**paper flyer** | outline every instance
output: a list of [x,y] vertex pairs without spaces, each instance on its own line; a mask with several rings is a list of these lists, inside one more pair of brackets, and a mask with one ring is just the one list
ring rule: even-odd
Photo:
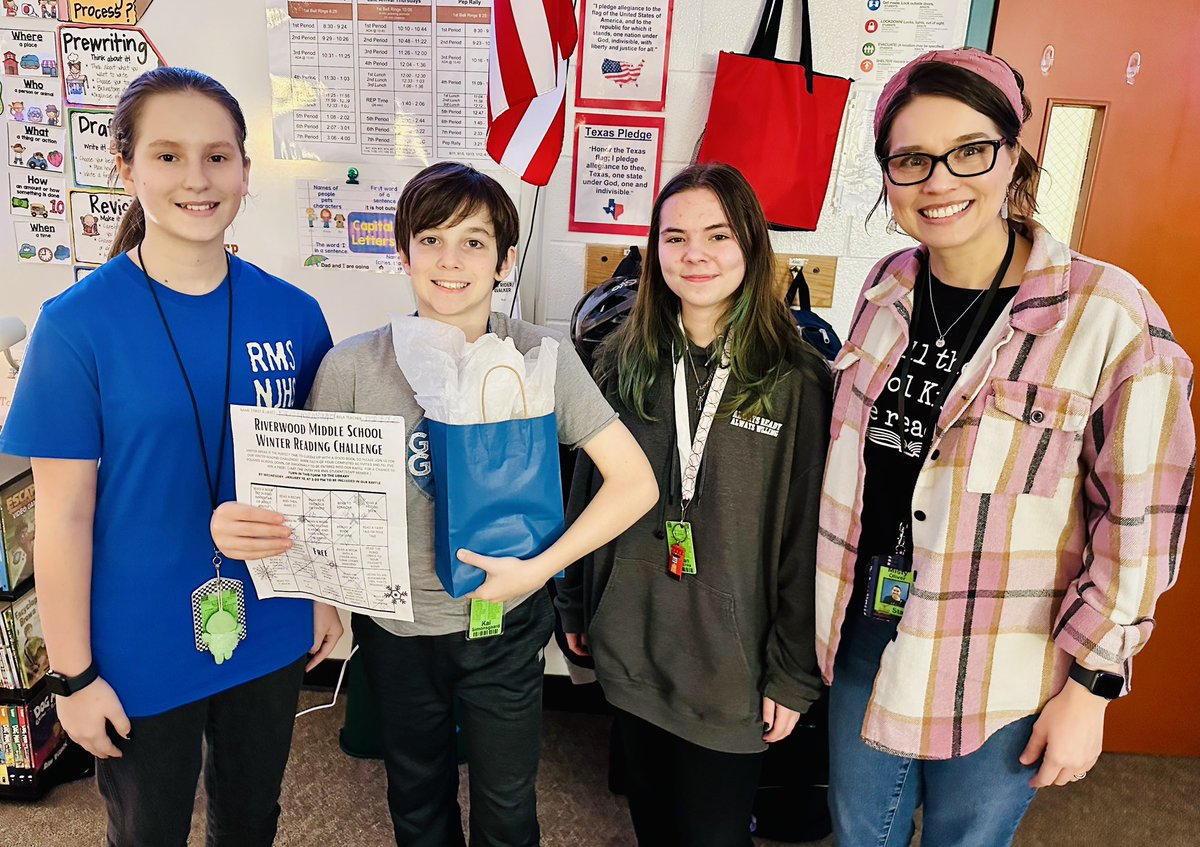
[[64,220],[66,215],[65,178],[60,175],[52,175],[36,170],[10,170],[9,175],[10,196],[9,205],[11,213],[14,217],[21,217]]
[[5,76],[2,82],[4,111],[2,116],[9,121],[34,124],[59,124],[61,113],[60,87],[57,79],[43,76],[33,77]]
[[968,21],[969,4],[953,0],[865,0],[858,18],[857,82],[861,86],[884,85],[893,74],[914,58],[930,50],[951,48],[963,45]]
[[576,116],[569,230],[576,231],[644,236],[648,233],[653,200],[658,190],[661,168],[664,118],[627,115],[588,114],[580,112]]
[[51,264],[69,265],[72,260],[69,229],[68,224],[64,221],[35,218],[30,220],[13,221],[13,226],[18,262],[29,264]]
[[403,417],[308,411],[234,405],[230,409],[238,501],[282,513],[293,532],[294,547],[282,556],[246,561],[259,598],[288,597],[312,599],[373,616],[413,621],[408,560],[405,480],[407,452]]
[[7,122],[8,134],[9,163],[12,169],[27,168],[32,170],[62,174],[64,165],[65,129],[60,126],[45,126],[23,123]]
[[583,108],[623,109],[662,112],[665,106],[673,5],[673,0],[580,0],[579,62],[576,71],[576,106]]
[[76,254],[75,261],[81,264],[101,265],[107,260],[121,218],[132,202],[132,197],[121,192],[103,191],[73,191],[69,191],[71,235]]
[[109,147],[113,111],[68,109],[67,116],[67,126],[70,137],[70,146],[75,184],[80,187],[89,186],[99,188],[109,187],[113,168],[113,155]]
[[165,64],[146,34],[137,27],[86,26],[64,25],[58,29],[63,68],[62,87],[66,104],[72,106],[115,107],[121,94],[132,80],[143,72]]

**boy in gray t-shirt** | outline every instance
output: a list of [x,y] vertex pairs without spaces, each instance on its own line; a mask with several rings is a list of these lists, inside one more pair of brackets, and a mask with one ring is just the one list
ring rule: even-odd
[[[486,582],[464,599],[451,599],[435,574],[431,467],[424,414],[398,365],[390,324],[342,342],[326,355],[308,399],[311,409],[403,416],[408,425],[407,526],[414,618],[412,623],[354,615],[353,625],[370,688],[379,702],[390,807],[397,843],[409,847],[445,847],[465,844],[458,805],[454,707],[457,699],[471,776],[471,845],[538,845],[539,838],[534,791],[540,743],[543,650],[553,630],[553,611],[543,585],[558,572],[620,534],[657,502],[657,484],[644,454],[590,378],[570,343],[559,345],[555,393],[559,442],[585,451],[605,480],[589,506],[547,551],[530,559],[492,558],[461,550],[458,558],[487,572]],[[445,161],[426,168],[407,183],[398,202],[395,231],[405,272],[411,277],[420,316],[459,327],[471,343],[490,330],[526,353],[555,332],[489,311],[493,285],[509,273],[517,256],[518,216],[509,196],[495,180],[465,165]],[[213,522],[214,537],[226,533],[280,540],[274,555],[291,546],[281,516],[242,504],[223,504]],[[505,602],[504,628],[500,636],[466,640],[471,598]]]

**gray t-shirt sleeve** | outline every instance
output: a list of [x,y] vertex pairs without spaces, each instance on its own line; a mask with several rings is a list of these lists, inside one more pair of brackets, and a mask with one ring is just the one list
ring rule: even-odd
[[349,354],[345,346],[337,346],[330,350],[323,358],[304,407],[309,410],[351,412],[355,411],[354,395],[354,378],[345,372],[343,365]]
[[564,339],[559,345],[556,371],[555,404],[559,441],[574,449],[582,447],[593,437],[619,417],[607,401],[586,369],[571,343]]

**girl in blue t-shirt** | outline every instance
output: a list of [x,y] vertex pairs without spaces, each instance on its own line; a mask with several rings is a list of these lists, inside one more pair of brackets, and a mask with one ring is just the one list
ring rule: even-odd
[[141,75],[122,95],[111,124],[117,172],[132,202],[117,228],[109,262],[43,306],[0,444],[4,452],[31,457],[39,499],[35,557],[38,598],[61,723],[72,738],[98,757],[98,783],[108,810],[110,844],[181,844],[187,840],[204,744],[210,842],[235,833],[239,844],[271,844],[279,811],[278,801],[302,673],[327,655],[342,632],[335,609],[303,600],[257,600],[244,562],[223,559],[214,549],[208,525],[217,503],[235,499],[228,405],[301,406],[331,337],[312,297],[225,252],[224,236],[249,188],[245,122],[238,103],[217,81],[190,69],[160,68]]

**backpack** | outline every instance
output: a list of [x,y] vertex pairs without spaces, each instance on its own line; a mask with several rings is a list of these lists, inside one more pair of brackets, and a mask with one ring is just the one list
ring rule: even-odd
[[803,339],[818,351],[826,360],[833,361],[843,344],[829,323],[812,311],[810,293],[802,268],[794,267],[791,271],[793,279],[786,296],[786,301]]

